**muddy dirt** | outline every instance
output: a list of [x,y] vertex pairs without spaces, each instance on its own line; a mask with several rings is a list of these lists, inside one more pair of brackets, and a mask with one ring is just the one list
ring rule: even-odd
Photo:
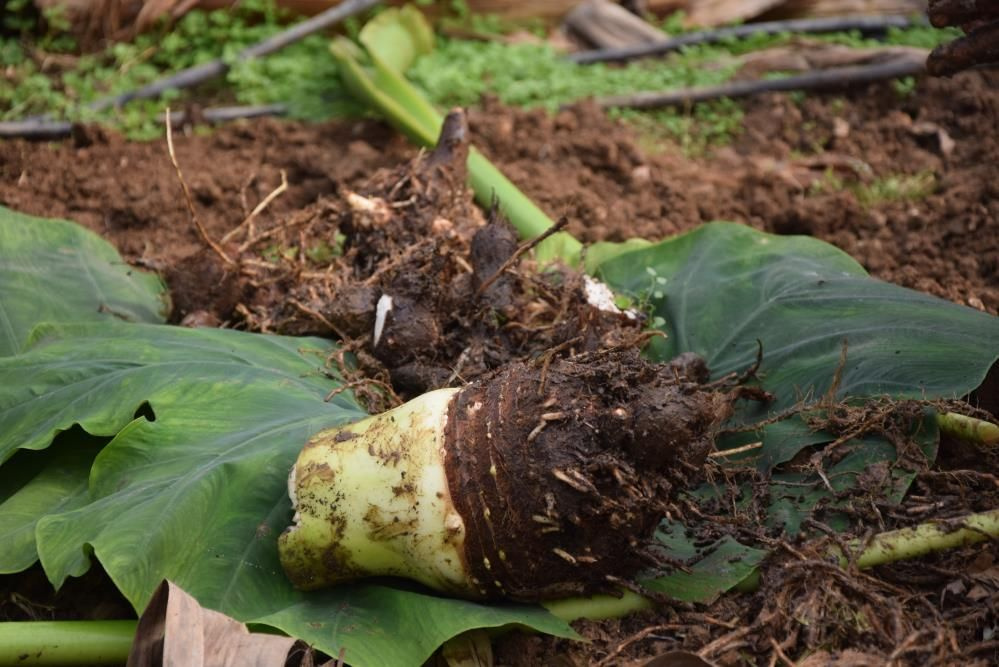
[[[829,241],[856,257],[874,276],[994,313],[999,311],[999,148],[999,72],[963,72],[952,79],[920,79],[912,95],[901,95],[890,85],[874,86],[840,96],[812,96],[799,103],[781,94],[748,101],[743,131],[734,144],[693,160],[669,145],[655,146],[586,105],[556,115],[510,110],[490,102],[470,113],[473,139],[522,189],[554,217],[569,216],[571,232],[586,241],[665,237],[712,219],[734,220],[779,233],[805,233]],[[0,202],[28,213],[71,218],[113,239],[127,257],[164,267],[204,246],[192,228],[164,143],[130,144],[98,130],[87,130],[75,141],[45,145],[13,140],[0,144]],[[209,234],[218,239],[239,224],[281,182],[280,170],[287,172],[289,188],[256,218],[265,227],[347,185],[357,190],[377,169],[396,165],[416,151],[378,122],[310,125],[264,120],[231,125],[207,136],[197,132],[176,138],[177,156],[194,193],[199,214]]]
[[[0,142],[0,203],[36,215],[74,219],[107,237],[131,261],[161,271],[172,288],[174,322],[295,333],[336,334],[358,355],[357,389],[371,380],[404,396],[487,373],[513,358],[527,362],[553,347],[565,354],[633,344],[639,328],[619,317],[596,316],[582,299],[581,277],[566,271],[540,276],[523,259],[504,269],[518,246],[505,224],[471,206],[467,194],[446,185],[459,179],[379,123],[370,121],[313,125],[264,120],[232,124],[209,134],[196,130],[175,137],[177,158],[193,194],[196,215],[219,249],[207,249],[189,215],[164,141],[138,145],[89,127],[65,143]],[[585,104],[555,115],[507,109],[489,100],[469,114],[473,141],[554,218],[567,216],[571,233],[586,241],[665,237],[714,219],[735,220],[781,234],[809,234],[834,243],[858,260],[875,276],[996,314],[999,300],[999,74],[978,70],[947,80],[919,80],[910,95],[886,85],[799,100],[777,94],[747,102],[743,130],[732,144],[692,158],[673,145],[652,141]],[[801,546],[775,542],[758,593],[726,596],[713,605],[675,605],[620,621],[579,624],[590,645],[522,636],[497,644],[499,664],[628,664],[675,649],[697,650],[720,664],[818,664],[999,664],[999,585],[995,545],[976,547],[862,574],[831,569]],[[882,529],[999,506],[996,456],[944,441],[936,467],[922,471],[903,505],[860,507],[855,520]],[[384,339],[371,337],[384,293],[397,295],[382,319]],[[3,578],[7,615],[19,617],[9,579]],[[393,310],[422,325],[393,330]],[[288,189],[275,195],[285,174]]]
[[999,73],[974,72],[946,80],[920,79],[912,96],[901,96],[891,85],[875,86],[841,96],[811,96],[798,103],[785,95],[770,95],[748,102],[742,132],[732,146],[716,150],[709,157],[690,159],[668,145],[649,152],[648,143],[608,121],[598,109],[584,106],[549,117],[540,112],[506,112],[493,103],[471,115],[487,150],[522,189],[552,214],[570,216],[570,232],[587,241],[664,237],[712,220],[733,220],[781,234],[809,234],[837,245],[862,263],[873,276],[994,313],[999,309],[999,187],[995,178],[999,155]]

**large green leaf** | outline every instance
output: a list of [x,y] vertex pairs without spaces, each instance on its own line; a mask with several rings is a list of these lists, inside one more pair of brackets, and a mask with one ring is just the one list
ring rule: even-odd
[[[714,223],[652,246],[622,254],[600,265],[599,274],[612,286],[646,305],[668,338],[655,341],[650,354],[664,360],[688,350],[704,356],[715,378],[750,368],[761,344],[764,357],[758,373],[760,384],[777,398],[769,405],[744,403],[735,423],[757,423],[802,404],[814,403],[828,394],[839,370],[835,399],[857,399],[885,395],[901,398],[956,398],[976,388],[999,356],[999,319],[917,292],[870,278],[854,260],[834,247],[810,237],[775,237],[738,224]],[[794,533],[803,517],[819,500],[833,495],[820,476],[783,471],[771,477],[771,521]],[[830,434],[813,431],[797,416],[724,442],[723,447],[761,438],[764,446],[755,455],[766,472],[793,458],[804,448],[831,441]],[[839,492],[854,486],[859,472],[877,463],[895,463],[896,451],[884,441],[869,438],[840,448],[841,461],[829,463]],[[929,461],[936,455],[936,428],[925,426],[911,437]],[[911,472],[892,465],[893,496],[899,496],[911,478]]]
[[[34,327],[44,321],[74,322],[127,320],[141,322],[163,322],[168,299],[162,282],[154,275],[128,266],[108,243],[95,234],[71,222],[30,217],[0,206],[0,357],[18,354]],[[70,440],[46,456],[26,454],[4,466],[3,481],[12,486],[9,493],[0,491],[0,540],[5,546],[0,556],[0,572],[18,572],[37,560],[34,531],[38,518],[52,511],[68,509],[86,503],[89,466],[104,440],[96,442],[79,433],[66,433]],[[9,449],[0,453],[0,462],[13,453]],[[17,378],[18,383],[31,382],[28,375]]]
[[762,385],[778,398],[770,405],[742,414],[745,422],[788,409],[804,398],[820,399],[830,389],[846,343],[846,358],[836,394],[836,398],[887,395],[910,398],[960,397],[979,385],[999,355],[999,318],[869,277],[854,260],[829,244],[807,237],[780,237],[732,223],[713,223],[645,249],[629,252],[607,262],[598,269],[609,285],[649,304],[652,314],[662,318],[668,338],[655,346],[651,353],[661,360],[689,350],[704,356],[715,377],[748,369],[754,361],[759,340],[764,354],[759,373]]
[[[352,664],[418,665],[443,641],[470,628],[518,623],[556,634],[571,635],[570,628],[541,609],[522,607],[495,608],[436,598],[392,586],[349,586],[313,596],[292,590],[279,565],[275,539],[292,518],[285,479],[302,445],[316,431],[365,415],[346,392],[326,402],[323,397],[340,384],[328,378],[322,367],[333,346],[328,341],[259,335],[230,331],[105,322],[39,326],[23,355],[0,360],[0,451],[47,446],[54,434],[78,424],[91,434],[115,436],[97,457],[90,472],[89,505],[40,518],[36,531],[37,549],[46,572],[55,585],[86,570],[93,553],[125,596],[140,610],[163,577],[171,579],[206,605],[242,620],[263,622],[310,641],[335,656],[342,647]],[[415,611],[430,605],[437,609],[432,624]]]
[[69,222],[31,217],[0,206],[0,357],[16,354],[21,348],[33,327],[42,321],[75,322],[115,318],[138,322],[163,322],[166,307],[165,291],[158,277],[128,266],[107,242],[84,228]]
[[38,560],[35,531],[39,519],[47,515],[82,507],[89,502],[88,475],[95,456],[108,440],[89,436],[76,428],[60,435],[56,444],[47,452],[21,451],[17,457],[3,466],[3,481],[17,487],[0,502],[0,544],[4,545],[0,552],[0,574],[16,573],[28,568]]

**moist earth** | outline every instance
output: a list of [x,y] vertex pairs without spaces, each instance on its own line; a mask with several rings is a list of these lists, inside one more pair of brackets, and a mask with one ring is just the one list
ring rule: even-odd
[[[508,109],[491,100],[469,113],[473,140],[533,199],[553,217],[568,216],[570,232],[585,241],[660,238],[717,218],[742,222],[771,232],[809,234],[837,245],[861,262],[874,276],[993,313],[999,309],[999,181],[994,177],[999,158],[999,72],[973,71],[947,79],[918,78],[911,93],[887,84],[795,100],[783,94],[748,100],[742,130],[731,145],[694,157],[614,122],[593,106],[581,105],[556,114]],[[10,140],[0,144],[0,202],[28,213],[73,219],[110,238],[129,259],[165,268],[205,247],[192,227],[164,142],[130,143],[100,130],[88,129],[72,141],[44,144]],[[213,239],[222,237],[240,223],[281,181],[281,169],[287,173],[289,188],[256,218],[266,226],[347,186],[357,190],[379,169],[394,166],[416,153],[402,138],[378,122],[307,124],[260,119],[176,138],[176,154],[192,189],[200,219]]]

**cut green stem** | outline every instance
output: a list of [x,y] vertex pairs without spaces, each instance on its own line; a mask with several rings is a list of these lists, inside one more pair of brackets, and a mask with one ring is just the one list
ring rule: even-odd
[[[330,47],[347,86],[357,97],[384,116],[391,124],[417,144],[427,147],[435,146],[444,118],[417,89],[379,53],[373,40],[366,40],[362,30],[361,41],[368,48],[363,50],[345,38],[337,39]],[[554,225],[554,221],[512,183],[483,155],[473,147],[468,158],[469,180],[477,202],[486,209],[497,201],[500,210],[524,239],[534,238]],[[561,231],[542,242],[534,251],[540,262],[559,260],[570,265],[577,265],[583,244],[567,233]],[[371,63],[366,66],[361,64],[363,58]]]
[[55,621],[9,622],[0,623],[0,665],[118,665],[126,663],[138,623],[134,620],[116,621]]
[[[925,523],[917,526],[882,533],[874,537],[856,559],[857,566],[863,569],[919,557],[935,552],[999,538],[999,509],[949,521]],[[630,591],[625,591],[622,597],[603,595],[584,598],[572,598],[543,603],[545,607],[554,615],[566,621],[620,617],[650,608],[652,604],[649,600]],[[758,568],[733,589],[742,592],[753,592],[761,586]],[[848,558],[835,546],[828,554],[837,559],[843,568],[848,564]],[[855,542],[850,546],[860,548],[860,542]]]
[[999,426],[991,422],[952,412],[938,414],[937,421],[941,432],[973,443],[990,446],[999,445]]
[[[926,523],[910,528],[906,528],[879,534],[866,546],[857,559],[857,566],[864,569],[922,556],[930,553],[972,544],[999,537],[999,509],[993,511],[969,515],[960,520]],[[834,552],[842,566],[848,561],[842,553]]]

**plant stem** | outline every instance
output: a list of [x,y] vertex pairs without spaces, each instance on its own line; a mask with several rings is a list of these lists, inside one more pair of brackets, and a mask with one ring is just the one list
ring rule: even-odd
[[999,425],[991,422],[952,412],[937,414],[937,421],[941,432],[981,445],[999,445]]
[[138,622],[134,620],[118,621],[56,621],[0,622],[0,665],[113,665],[126,663]]
[[[999,509],[993,511],[970,515],[958,520],[925,523],[920,525],[879,534],[873,538],[857,559],[857,566],[863,569],[918,557],[934,552],[963,546],[999,537]],[[838,552],[833,552],[840,560],[841,565],[846,565],[846,558]]]
[[567,622],[583,619],[592,620],[601,620],[611,618],[619,618],[640,611],[652,608],[652,602],[646,598],[634,592],[625,590],[620,598],[609,595],[599,595],[586,598],[581,597],[558,600],[543,603],[544,607],[555,616]]
[[[874,537],[857,558],[856,565],[863,569],[919,557],[930,553],[972,544],[999,537],[999,509],[987,512],[969,515],[959,519],[921,524],[916,526],[882,533]],[[602,595],[585,598],[572,598],[545,603],[545,607],[554,615],[566,621],[620,617],[652,607],[650,601],[630,591],[625,591],[622,597]],[[758,569],[733,588],[740,592],[753,592],[760,587],[760,574]],[[837,559],[842,567],[846,567],[849,559],[835,546],[828,554]],[[861,547],[855,541],[852,546]]]
[[[430,147],[435,146],[444,118],[404,76],[387,65],[374,53],[368,52],[372,62],[372,68],[366,68],[357,60],[361,53],[356,46],[343,40],[337,40],[331,47],[345,81],[359,99],[378,111],[395,127],[419,145]],[[477,202],[486,209],[496,200],[501,211],[524,239],[534,238],[556,223],[513,184],[484,156],[472,146],[468,160],[469,180]],[[537,259],[542,263],[558,258],[571,266],[578,263],[582,246],[580,242],[567,233],[560,231],[539,244],[535,251]]]

